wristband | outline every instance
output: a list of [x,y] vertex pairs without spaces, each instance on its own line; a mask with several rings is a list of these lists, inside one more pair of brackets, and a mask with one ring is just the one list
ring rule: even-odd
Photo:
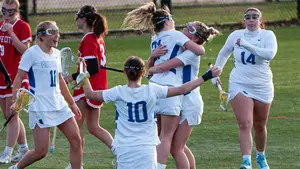
[[206,81],[213,78],[212,73],[212,71],[211,70],[207,71],[204,75],[202,75],[203,80]]
[[74,73],[72,75],[72,79],[75,80],[76,80],[76,79],[79,74],[79,72]]

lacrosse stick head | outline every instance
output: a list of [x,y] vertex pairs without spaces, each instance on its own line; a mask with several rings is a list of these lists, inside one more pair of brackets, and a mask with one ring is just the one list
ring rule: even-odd
[[35,98],[33,94],[29,91],[27,89],[21,88],[17,91],[16,98],[17,96],[16,102],[14,106],[14,110],[18,112],[21,112],[19,111],[23,110],[27,112],[27,107],[34,102]]
[[65,77],[69,75],[69,70],[71,67],[74,61],[74,56],[72,51],[71,48],[67,47],[60,49],[61,54],[61,58],[62,72],[63,77]]
[[220,94],[220,108],[225,111],[228,111],[228,107],[230,96],[228,92],[221,91]]
[[81,60],[79,64],[79,68],[80,68],[79,74],[76,78],[76,84],[72,89],[78,90],[79,89],[85,84],[84,81],[89,79],[90,75],[88,71],[87,72],[86,67],[83,60]]

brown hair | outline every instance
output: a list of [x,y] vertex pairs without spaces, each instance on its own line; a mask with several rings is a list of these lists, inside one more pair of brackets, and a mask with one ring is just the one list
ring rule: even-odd
[[123,22],[122,27],[130,29],[137,29],[143,31],[150,31],[151,33],[155,33],[159,32],[164,28],[164,24],[166,20],[170,19],[171,15],[169,9],[165,6],[161,9],[157,10],[155,5],[152,1],[148,3],[135,9],[128,13],[127,14]]
[[209,27],[205,24],[199,21],[194,21],[195,27],[197,32],[199,36],[198,37],[203,41],[197,44],[199,44],[203,45],[204,43],[213,39],[216,35],[221,34],[218,30],[212,27]]
[[139,79],[142,75],[142,74],[145,70],[145,65],[144,61],[140,58],[136,56],[129,56],[126,61],[124,65],[124,70],[128,79],[132,81],[135,81]]
[[250,11],[255,11],[259,13],[260,17],[260,25],[258,26],[262,29],[265,29],[265,25],[263,20],[262,17],[262,13],[258,8],[252,7],[250,7],[246,9],[244,13],[245,14]]
[[97,9],[92,6],[88,5],[86,5],[82,7],[81,8],[76,14],[78,18],[82,18],[85,17],[87,22],[87,25],[91,28],[92,28],[94,33],[95,33],[99,38],[101,34],[106,35],[108,34],[108,27],[106,19],[106,17],[101,15],[97,12]]

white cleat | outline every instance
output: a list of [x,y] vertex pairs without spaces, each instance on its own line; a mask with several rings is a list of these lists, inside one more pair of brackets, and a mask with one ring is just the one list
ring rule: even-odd
[[19,162],[25,155],[29,150],[28,150],[25,152],[18,151],[15,155],[15,156],[12,157],[11,161],[12,163]]
[[0,159],[0,163],[5,164],[12,162],[11,161],[11,156],[9,154],[3,153],[2,155],[1,153]]

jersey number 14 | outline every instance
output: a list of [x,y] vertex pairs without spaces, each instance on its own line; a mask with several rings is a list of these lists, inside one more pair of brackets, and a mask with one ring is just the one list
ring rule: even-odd
[[253,65],[256,64],[256,59],[255,55],[251,53],[247,58],[246,60],[245,56],[245,52],[243,52],[245,51],[241,52],[241,60],[244,65],[248,65],[246,64],[249,63]]

